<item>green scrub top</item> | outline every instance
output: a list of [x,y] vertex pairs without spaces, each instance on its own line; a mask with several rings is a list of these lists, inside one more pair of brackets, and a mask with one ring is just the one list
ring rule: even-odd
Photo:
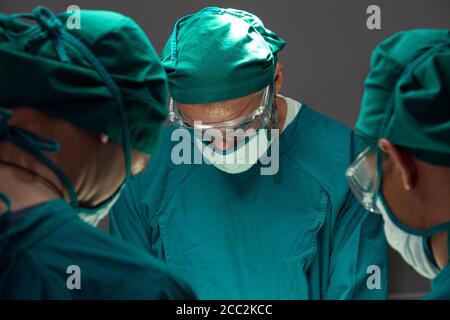
[[424,297],[424,300],[450,300],[450,265],[447,265],[432,282],[431,291],[429,294]]
[[[166,262],[188,281],[200,299],[385,299],[387,295],[387,248],[380,217],[365,211],[352,196],[345,179],[345,171],[353,159],[351,130],[303,105],[295,119],[283,132],[280,138],[280,164],[279,181],[272,176],[261,176],[259,163],[246,172],[237,175],[227,174],[208,164],[176,165],[171,161],[171,149],[177,141],[171,142],[172,127],[167,128],[163,134],[163,150],[150,161],[149,168],[130,183],[111,212],[110,228],[112,234],[148,251]],[[378,279],[378,287],[370,287],[371,275]]]
[[[55,200],[37,206],[12,213],[11,219],[0,226],[0,299],[189,299],[195,297],[187,285],[170,274],[165,265],[145,252],[90,226],[78,218],[76,213],[64,200]],[[80,289],[71,289],[76,282],[69,276],[76,275],[68,266],[79,266]]]
[[450,300],[450,241],[448,241],[449,245],[448,252],[449,250],[449,261],[447,265],[438,275],[432,282],[431,288],[431,292],[422,299],[427,300]]

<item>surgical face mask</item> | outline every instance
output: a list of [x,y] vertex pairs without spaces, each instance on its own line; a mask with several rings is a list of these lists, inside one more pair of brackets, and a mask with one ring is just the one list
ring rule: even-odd
[[228,152],[218,152],[210,145],[205,145],[203,141],[199,138],[195,138],[195,145],[202,153],[204,158],[210,163],[220,170],[230,174],[238,174],[249,170],[268,150],[273,140],[269,141],[268,137],[268,133],[266,129],[261,129],[252,136],[247,143],[243,143],[239,147]]
[[439,274],[440,270],[434,260],[428,241],[433,233],[427,232],[423,232],[408,227],[402,224],[395,218],[382,197],[379,197],[377,201],[377,206],[384,220],[384,229],[386,238],[390,246],[394,249],[399,252],[403,259],[417,271],[421,275],[429,279],[433,279]]
[[84,221],[92,226],[96,227],[99,223],[110,211],[119,198],[122,192],[125,187],[125,182],[116,192],[115,194],[98,206],[93,208],[86,208],[80,207],[76,209],[79,217]]
[[[170,112],[170,117],[171,121],[180,126],[194,131],[194,143],[197,148],[202,154],[206,162],[213,165],[220,170],[230,174],[238,174],[249,170],[263,155],[267,154],[272,141],[275,140],[270,138],[268,128],[271,127],[271,121],[278,120],[277,113],[273,101],[273,83],[262,90],[257,96],[261,95],[261,99],[255,111],[248,115],[240,118],[219,123],[209,124],[204,124],[200,121],[194,121],[192,124],[189,119],[185,119],[178,109],[175,102],[171,99]],[[212,142],[216,139],[226,139],[233,147],[225,151],[218,150]]]

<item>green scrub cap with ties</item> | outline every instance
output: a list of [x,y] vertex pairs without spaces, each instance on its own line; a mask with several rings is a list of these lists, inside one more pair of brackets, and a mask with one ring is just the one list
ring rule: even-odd
[[178,20],[170,37],[163,51],[161,61],[168,75],[170,93],[175,101],[188,104],[198,104],[218,102],[242,97],[258,91],[272,83],[274,79],[277,54],[282,50],[286,42],[273,32],[265,27],[259,18],[251,14],[241,10],[208,7],[196,13],[184,17]]
[[385,138],[397,145],[403,147],[420,160],[437,165],[450,166],[450,30],[413,30],[398,33],[384,41],[375,49],[372,56],[371,69],[365,83],[365,90],[362,102],[361,111],[356,127],[356,133],[367,144],[375,144],[379,138]]

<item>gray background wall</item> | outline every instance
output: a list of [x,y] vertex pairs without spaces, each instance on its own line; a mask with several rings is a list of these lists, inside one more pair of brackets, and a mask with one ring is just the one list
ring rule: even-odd
[[[158,52],[161,51],[171,32],[174,24],[179,17],[197,11],[206,6],[232,7],[246,10],[255,14],[261,18],[265,25],[275,31],[289,43],[280,56],[280,61],[284,63],[286,72],[286,81],[283,93],[311,106],[351,127],[356,121],[363,90],[363,81],[369,69],[370,53],[378,42],[397,31],[415,28],[443,28],[450,29],[450,0],[273,0],[244,0],[224,1],[188,0],[70,0],[53,0],[49,1],[27,0],[0,0],[0,13],[27,12],[39,4],[45,5],[57,12],[64,10],[70,5],[77,5],[84,9],[102,9],[118,11],[131,17],[139,23],[146,32]],[[390,288],[391,298],[414,298],[416,294],[428,290],[428,282],[415,274],[401,259],[397,254],[391,252]],[[366,8],[372,4],[380,5],[382,13],[382,29],[373,31],[366,28]]]

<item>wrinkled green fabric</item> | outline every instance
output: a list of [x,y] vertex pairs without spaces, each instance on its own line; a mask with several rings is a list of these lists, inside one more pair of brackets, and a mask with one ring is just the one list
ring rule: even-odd
[[[450,166],[450,31],[446,30],[413,30],[399,33],[382,42],[374,51],[372,56],[371,69],[366,81],[360,116],[356,125],[356,132],[368,143],[375,143],[380,138],[386,138],[395,144],[406,148],[419,159],[439,165]],[[412,61],[434,47],[445,43],[449,44],[433,56],[427,59],[409,74],[401,77],[403,73]],[[381,132],[386,110],[388,106],[392,94],[394,107],[384,132]]]
[[[17,19],[11,20],[10,16],[0,15],[0,105],[5,106],[30,106],[46,113],[63,119],[77,126],[94,132],[107,134],[118,143],[122,143],[121,125],[117,110],[117,104],[111,93],[97,72],[81,53],[68,43],[63,44],[70,61],[66,62],[61,61],[56,53],[53,41],[49,38],[38,41],[29,41],[44,30],[39,27],[33,27]],[[99,61],[106,69],[119,88],[123,97],[128,120],[132,148],[148,153],[154,152],[158,148],[160,131],[167,114],[167,79],[156,52],[140,27],[131,19],[115,12],[80,10],[81,29],[68,30],[66,25],[67,13],[57,15],[62,24],[62,29],[75,37],[91,50]]]
[[273,81],[277,53],[282,50],[286,42],[273,32],[265,27],[259,18],[242,10],[228,9],[209,7],[191,15],[183,17],[176,23],[173,31],[162,53],[161,61],[168,75],[170,92],[173,98],[178,102],[194,104],[217,102],[242,97],[262,89]]
[[431,292],[422,299],[426,300],[450,300],[450,265],[447,265],[432,282],[431,287]]
[[[164,143],[160,153],[151,159],[149,168],[128,185],[111,212],[110,226],[112,234],[137,246],[162,259],[184,276],[200,299],[385,299],[387,295],[387,245],[383,234],[381,217],[367,213],[351,194],[345,179],[345,170],[353,159],[352,134],[350,130],[303,105],[297,117],[283,132],[280,138],[280,179],[278,184],[272,176],[260,176],[260,163],[240,175],[227,174],[208,164],[189,164],[175,165],[171,160],[171,150],[178,141],[171,142],[172,126],[163,132]],[[367,283],[373,283],[369,278],[374,272],[371,266],[378,266],[379,288],[368,289]],[[191,152],[199,152],[193,144]]]
[[[75,211],[62,200],[55,200],[13,213],[9,222],[0,224],[0,299],[7,299],[193,299],[195,296],[186,284],[170,272],[165,265],[145,252],[110,236],[103,232],[90,226],[79,219]],[[74,284],[74,280],[69,278],[75,271],[67,271],[69,266],[78,266],[80,271],[80,289],[69,290],[67,283]]]

